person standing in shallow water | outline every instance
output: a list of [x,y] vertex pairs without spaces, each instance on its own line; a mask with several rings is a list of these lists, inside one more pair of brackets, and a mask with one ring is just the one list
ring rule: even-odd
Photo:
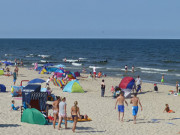
[[125,73],[129,72],[128,71],[128,67],[129,66],[125,65]]
[[134,73],[134,64],[132,67],[132,73]]
[[176,85],[176,93],[178,93],[178,89],[179,85],[177,80]]
[[103,78],[101,85],[101,97],[104,97],[105,91],[105,85],[104,80]]
[[161,84],[164,84],[164,75],[162,75]]

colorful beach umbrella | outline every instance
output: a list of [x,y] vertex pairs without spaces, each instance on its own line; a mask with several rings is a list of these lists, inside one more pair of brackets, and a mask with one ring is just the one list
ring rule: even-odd
[[65,68],[65,65],[59,64],[60,65],[56,65],[55,67],[60,68]]

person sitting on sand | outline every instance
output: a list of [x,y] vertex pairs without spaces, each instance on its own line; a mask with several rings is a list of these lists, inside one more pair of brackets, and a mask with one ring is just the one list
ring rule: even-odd
[[112,85],[111,92],[113,96],[115,91],[115,90],[113,86]]
[[88,77],[91,78],[93,78],[93,76],[91,72],[90,72]]
[[52,92],[51,88],[49,87],[47,87],[47,91],[45,92],[48,92],[49,97],[50,96]]
[[21,107],[17,106],[17,107],[14,106],[15,102],[16,101],[12,100],[11,110],[17,110]]
[[78,106],[77,107],[78,103],[76,100],[74,103],[74,106],[72,106],[71,111],[71,115],[74,122],[73,125],[72,131],[75,132],[76,124],[77,124],[78,116],[78,114],[80,118],[80,110]]
[[157,92],[158,92],[158,88],[156,82],[154,85],[154,91]]
[[102,77],[102,73],[100,71],[98,74],[98,78],[101,78]]
[[166,107],[165,108],[163,112],[171,113],[175,113],[175,111],[171,110],[170,109],[168,104],[165,104]]
[[10,74],[10,70],[8,66],[6,69],[6,70],[8,77]]

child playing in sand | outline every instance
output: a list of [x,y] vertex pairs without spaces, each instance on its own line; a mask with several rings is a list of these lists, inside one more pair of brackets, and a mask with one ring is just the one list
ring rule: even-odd
[[12,100],[11,110],[18,110],[19,108],[19,106],[16,107],[14,106],[15,102],[16,101]]
[[113,86],[112,85],[111,92],[113,96],[115,91],[115,90]]
[[170,109],[168,104],[165,104],[166,107],[163,112],[171,113],[175,113],[175,111],[171,110]]

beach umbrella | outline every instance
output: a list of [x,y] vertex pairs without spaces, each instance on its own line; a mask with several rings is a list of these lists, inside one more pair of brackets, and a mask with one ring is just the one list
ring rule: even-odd
[[55,65],[51,63],[48,63],[43,65],[45,67],[51,66],[53,66]]
[[64,70],[62,69],[58,69],[54,72],[57,73],[64,73]]
[[42,79],[37,78],[35,79],[34,79],[28,82],[29,83],[42,83],[46,82],[46,81]]
[[5,61],[3,62],[1,62],[7,65],[8,66],[9,65],[13,65],[13,63]]
[[55,67],[60,68],[65,68],[65,65],[59,64],[60,65],[56,65]]
[[132,89],[135,83],[135,81],[133,77],[124,77],[121,81],[119,85],[120,88],[123,89]]

